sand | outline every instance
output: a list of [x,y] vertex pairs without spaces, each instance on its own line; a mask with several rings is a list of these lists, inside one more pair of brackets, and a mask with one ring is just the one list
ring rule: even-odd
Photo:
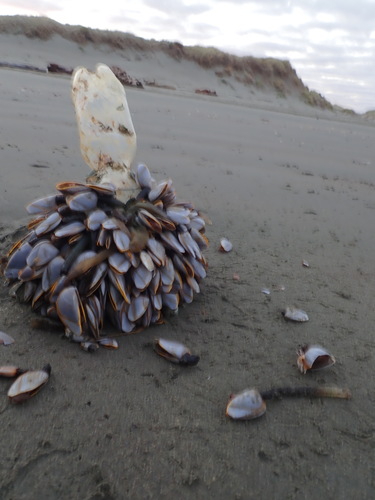
[[[375,496],[374,446],[374,313],[373,302],[375,267],[374,194],[375,128],[364,122],[296,107],[281,111],[276,98],[269,97],[273,109],[235,98],[214,98],[178,91],[127,89],[127,94],[138,138],[137,160],[147,163],[156,179],[172,178],[179,197],[193,202],[213,223],[207,227],[209,272],[193,304],[181,308],[178,315],[139,334],[119,337],[120,349],[87,354],[62,337],[61,331],[42,331],[31,328],[32,311],[9,297],[7,287],[0,287],[0,329],[16,338],[13,346],[0,346],[0,363],[38,368],[49,362],[53,368],[50,382],[37,396],[20,406],[9,405],[6,395],[10,382],[0,380],[1,443],[0,494],[1,499],[143,499],[147,498],[300,499],[369,499]],[[0,253],[9,247],[16,231],[27,219],[24,207],[32,199],[54,192],[54,184],[63,180],[83,180],[89,171],[81,159],[73,107],[70,101],[70,77],[0,69]],[[351,388],[353,400],[287,400],[268,402],[266,415],[255,421],[231,422],[224,414],[229,395],[249,387],[297,386],[322,384]],[[170,364],[152,351],[152,341],[159,336],[183,341],[202,357],[198,365],[188,369]],[[338,363],[325,371],[301,375],[296,366],[296,348],[303,343],[320,343],[333,353]],[[280,313],[284,307],[293,304],[306,310],[311,320],[303,325],[286,322]],[[219,239],[225,235],[233,244],[233,252],[226,254],[218,252]],[[79,61],[79,50],[65,52],[66,61]],[[14,46],[19,62],[23,53],[10,36],[8,49]],[[91,56],[106,63],[104,52]],[[309,268],[301,266],[302,258],[311,263]],[[260,290],[270,288],[269,296]]]

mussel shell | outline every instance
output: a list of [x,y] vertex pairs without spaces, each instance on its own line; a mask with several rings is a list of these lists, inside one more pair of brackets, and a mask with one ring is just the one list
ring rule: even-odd
[[73,194],[90,191],[89,190],[89,186],[83,183],[73,182],[68,182],[61,182],[56,185],[56,189],[60,191],[62,193],[66,195],[69,194]]
[[25,267],[27,259],[29,255],[33,248],[28,241],[24,243],[14,249],[14,250],[11,254],[4,272],[5,277],[9,279],[17,279],[19,270]]
[[98,338],[100,333],[100,328],[102,324],[103,320],[103,312],[99,300],[95,295],[92,295],[86,299],[84,306],[85,313],[87,320],[89,326],[90,326],[92,334],[94,338]]
[[187,260],[188,262],[191,266],[193,268],[195,277],[200,279],[200,280],[205,278],[207,274],[205,265],[203,264],[199,261],[195,259],[190,256],[187,256]]
[[237,420],[248,420],[260,417],[266,412],[266,403],[256,389],[245,389],[245,390],[237,394],[231,396],[226,408],[226,415],[231,418]]
[[98,340],[98,344],[102,347],[106,348],[107,349],[118,349],[119,346],[117,341],[115,340],[117,339],[107,337],[103,337],[99,339]]
[[26,209],[29,215],[37,215],[49,212],[50,211],[57,207],[56,199],[58,195],[55,194],[35,200],[26,206]]
[[63,289],[58,296],[56,302],[56,310],[61,322],[72,332],[76,335],[82,335],[82,305],[80,297],[76,287],[70,286]]
[[193,227],[190,229],[190,233],[193,238],[197,243],[200,249],[200,250],[204,250],[208,248],[208,240],[206,236],[199,231]]
[[56,228],[60,223],[62,219],[61,215],[57,212],[53,212],[45,219],[35,227],[35,235],[40,236],[49,232]]
[[57,255],[55,258],[50,261],[44,270],[42,278],[42,287],[45,292],[47,292],[60,275],[65,262],[65,259],[61,255]]
[[23,281],[34,280],[38,279],[39,278],[43,275],[45,268],[44,266],[39,267],[39,269],[36,265],[35,267],[31,267],[27,265],[23,269],[19,271],[18,276],[19,280]]
[[58,255],[59,251],[53,244],[46,240],[43,240],[37,243],[36,243],[26,258],[26,262],[27,266],[34,267],[40,267],[46,264],[52,260],[52,259]]
[[115,194],[116,192],[116,188],[114,184],[107,182],[99,184],[87,184],[87,186],[95,191],[100,195],[106,195],[110,196]]
[[81,192],[71,195],[66,198],[66,201],[71,210],[76,211],[82,211],[84,212],[95,209],[97,205],[98,196],[92,189],[87,191]]
[[137,268],[133,269],[132,276],[132,277],[134,284],[138,290],[142,291],[146,289],[150,283],[153,276],[152,272],[147,269],[143,264],[140,264]]
[[149,303],[149,298],[145,295],[140,295],[139,297],[133,298],[129,306],[128,313],[128,318],[131,323],[135,322],[141,318],[146,311],[148,307]]
[[169,309],[174,312],[177,312],[178,310],[179,303],[180,299],[179,295],[176,293],[162,293],[162,298],[163,306],[168,308]]
[[124,274],[128,271],[131,266],[131,264],[128,258],[124,253],[119,253],[117,252],[109,256],[108,261],[110,267],[116,272],[120,274]]
[[147,242],[147,247],[149,251],[150,256],[152,259],[158,266],[165,265],[166,253],[165,248],[160,241],[159,241],[154,238],[149,238]]
[[182,287],[179,292],[179,294],[183,301],[188,304],[192,303],[193,299],[193,294],[194,296],[193,290],[185,281],[182,285]]
[[324,348],[318,345],[305,345],[300,348],[297,352],[298,356],[297,365],[301,373],[305,373],[309,370],[313,371],[318,370],[332,366],[336,362],[335,358]]
[[140,222],[148,229],[155,232],[160,233],[162,232],[163,228],[158,218],[146,210],[145,209],[141,209],[140,211],[139,209],[137,216]]
[[54,235],[58,238],[61,238],[73,236],[81,232],[85,231],[86,227],[85,226],[82,222],[78,221],[74,221],[66,224],[61,225],[54,231]]
[[96,209],[96,210],[91,211],[87,218],[85,222],[88,229],[94,231],[98,230],[102,223],[106,220],[108,216],[107,215],[104,211],[100,209]]
[[165,339],[156,339],[154,345],[155,352],[166,359],[167,359],[173,363],[178,364],[184,366],[195,366],[199,362],[200,358],[198,355],[193,355],[189,349],[183,344],[179,342]]
[[161,182],[152,189],[149,193],[148,197],[151,202],[153,202],[159,199],[163,198],[168,191],[171,187],[172,183],[171,179],[167,179],[169,180],[163,181]]
[[181,224],[188,225],[190,222],[190,210],[183,207],[177,206],[176,205],[168,208],[166,212],[167,216],[171,219],[173,223],[178,224],[176,225]]
[[198,216],[193,217],[190,222],[190,226],[198,231],[200,231],[204,230],[205,226],[205,222],[203,218],[197,215]]
[[160,235],[160,236],[164,243],[166,243],[168,247],[172,248],[172,249],[178,253],[185,253],[185,249],[180,243],[176,237],[172,232],[168,231],[163,231]]
[[129,250],[130,244],[130,239],[128,235],[124,232],[121,230],[114,230],[113,233],[113,240],[119,252],[123,253]]
[[191,234],[187,231],[183,232],[178,233],[178,238],[184,249],[194,258],[200,259],[201,257],[201,252],[199,247],[196,241],[192,238]]
[[154,182],[155,182],[151,175],[151,174],[147,166],[143,164],[139,164],[136,169],[136,179],[141,188],[147,188],[151,189]]
[[153,272],[155,268],[155,265],[150,255],[147,251],[142,250],[140,253],[140,259],[142,263],[149,272]]
[[16,380],[11,386],[8,392],[8,397],[12,403],[20,403],[30,398],[36,394],[48,381],[50,376],[51,371],[51,367],[48,363],[42,370],[32,371],[28,371],[19,376]]

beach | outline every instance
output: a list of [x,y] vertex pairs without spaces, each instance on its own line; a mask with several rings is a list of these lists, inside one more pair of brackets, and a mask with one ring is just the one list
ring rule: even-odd
[[[155,180],[172,179],[179,199],[191,201],[211,222],[205,231],[211,245],[205,254],[209,263],[208,274],[192,304],[182,306],[177,315],[138,334],[119,336],[119,349],[86,353],[64,338],[62,330],[44,331],[30,327],[35,313],[9,296],[4,278],[0,290],[0,329],[16,339],[11,346],[0,346],[0,364],[37,369],[50,362],[53,370],[48,384],[35,397],[20,405],[11,405],[6,398],[10,380],[0,379],[2,463],[0,470],[0,496],[4,499],[143,499],[147,498],[310,499],[373,498],[375,493],[374,448],[374,384],[372,379],[375,345],[373,332],[375,273],[374,189],[375,125],[355,117],[304,107],[294,100],[291,105],[270,94],[265,101],[252,102],[228,94],[214,97],[189,93],[175,75],[174,90],[159,88],[125,88],[137,135],[138,149],[135,163],[146,162]],[[83,182],[90,171],[81,157],[69,76],[0,68],[0,253],[5,254],[28,219],[24,206],[34,199],[53,193],[57,182],[71,180]],[[232,421],[224,413],[230,395],[244,389],[319,385],[349,388],[353,399],[285,399],[267,402],[267,413],[257,420]],[[56,62],[70,66],[120,62],[101,49],[88,48],[80,61],[80,50],[55,39],[52,46]],[[183,342],[201,357],[196,367],[176,366],[156,355],[152,346],[155,338],[170,338]],[[325,370],[301,374],[296,365],[298,345],[321,344],[336,357],[336,364]],[[2,48],[14,62],[36,63],[29,54],[44,54],[38,41],[2,34]],[[288,306],[296,306],[309,313],[308,323],[287,322],[281,312]],[[218,251],[222,236],[231,240],[234,249],[228,253]],[[64,57],[55,55],[58,44]],[[183,75],[196,76],[191,69]]]

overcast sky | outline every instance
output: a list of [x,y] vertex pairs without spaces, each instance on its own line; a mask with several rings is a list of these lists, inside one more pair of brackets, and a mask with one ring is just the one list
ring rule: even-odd
[[64,24],[77,24],[90,27],[128,32],[147,39],[178,41],[186,45],[213,46],[233,54],[288,59],[307,86],[321,93],[333,103],[362,112],[375,108],[375,0],[154,0],[37,0],[0,0],[0,15],[44,15]]

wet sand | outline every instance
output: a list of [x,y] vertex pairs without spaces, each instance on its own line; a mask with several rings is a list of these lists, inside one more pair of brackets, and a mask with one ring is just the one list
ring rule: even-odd
[[[209,272],[194,303],[181,308],[178,315],[139,334],[120,337],[118,351],[100,350],[91,356],[63,338],[62,332],[31,329],[32,312],[9,297],[5,285],[0,288],[0,329],[15,337],[15,344],[0,348],[0,363],[38,368],[49,362],[52,366],[51,382],[34,398],[20,406],[9,405],[6,395],[10,381],[0,380],[2,463],[0,470],[0,496],[4,499],[58,499],[239,498],[373,498],[375,493],[374,452],[374,385],[371,373],[374,361],[373,304],[375,267],[374,194],[375,127],[328,113],[308,116],[251,107],[238,100],[223,100],[169,91],[128,89],[127,94],[138,138],[137,160],[147,163],[156,179],[172,178],[179,198],[190,200],[213,221],[207,229]],[[54,185],[61,180],[83,180],[89,171],[81,159],[68,77],[48,75],[1,69],[0,178],[0,253],[10,247],[14,231],[27,220],[24,205],[35,198],[54,192]],[[233,422],[224,415],[229,395],[248,387],[319,385],[349,387],[353,395],[352,400],[287,400],[268,402],[266,415],[255,421]],[[155,355],[151,346],[156,336],[182,340],[201,356],[200,364],[188,369],[176,366]],[[301,375],[296,368],[296,348],[303,343],[320,343],[333,353],[338,362],[329,370]],[[303,324],[287,323],[281,315],[282,308],[293,304],[306,310],[311,320]],[[232,253],[218,253],[219,239],[226,235],[234,245]],[[302,267],[302,258],[310,262],[310,268]],[[271,290],[268,296],[261,292],[263,286]]]

